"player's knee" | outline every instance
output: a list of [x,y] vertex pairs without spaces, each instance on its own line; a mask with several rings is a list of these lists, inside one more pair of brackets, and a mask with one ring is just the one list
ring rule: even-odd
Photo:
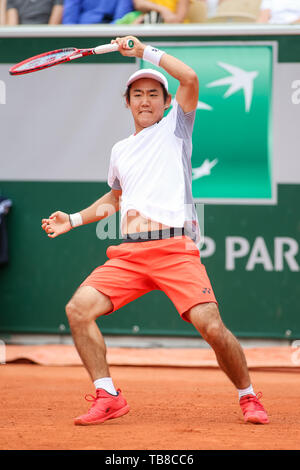
[[112,310],[113,306],[109,298],[103,294],[90,287],[81,287],[75,294],[66,306],[66,314],[70,325],[79,325],[84,323],[88,323],[94,320],[98,317]]
[[79,326],[84,324],[89,323],[97,318],[101,312],[100,308],[97,309],[97,314],[95,313],[96,309],[94,305],[89,305],[89,303],[85,303],[80,300],[79,301],[75,298],[70,300],[66,306],[66,313],[70,326]]
[[65,308],[66,314],[70,325],[73,325],[81,323],[87,320],[87,316],[85,314],[84,316],[84,311],[78,306],[77,302],[71,299],[68,303]]
[[223,343],[224,333],[225,328],[221,320],[214,320],[212,321],[207,323],[203,328],[202,333],[201,333],[206,342],[212,346],[212,347],[220,345]]
[[188,319],[194,326],[198,330],[205,341],[212,345],[218,344],[222,339],[224,335],[224,330],[225,328],[220,316],[217,305],[214,303],[208,303],[206,304],[200,304],[192,308],[187,314]]

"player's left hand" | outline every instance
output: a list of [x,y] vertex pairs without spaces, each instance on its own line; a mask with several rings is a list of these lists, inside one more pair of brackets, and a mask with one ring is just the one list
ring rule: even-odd
[[[122,38],[118,37],[110,42],[113,44],[116,43],[119,45],[119,52],[124,56],[141,58],[143,57],[143,53],[146,46],[137,39],[136,37],[132,36],[127,36]],[[130,40],[134,42],[134,47],[130,48],[127,43],[129,39]]]
[[42,229],[47,233],[49,238],[54,238],[58,236],[71,230],[72,228],[68,214],[61,211],[56,211],[47,219],[42,219]]

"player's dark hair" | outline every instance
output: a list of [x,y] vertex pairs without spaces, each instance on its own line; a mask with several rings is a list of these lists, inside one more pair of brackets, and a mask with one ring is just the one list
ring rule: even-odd
[[[130,84],[126,90],[124,96],[127,100],[129,104],[130,102],[130,90],[132,86],[132,84]],[[162,88],[163,92],[164,103],[166,103],[167,99],[169,95],[167,91],[163,85],[159,82]]]

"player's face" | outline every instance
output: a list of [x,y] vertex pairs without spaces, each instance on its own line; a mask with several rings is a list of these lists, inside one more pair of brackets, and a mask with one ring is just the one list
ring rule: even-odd
[[133,82],[130,91],[130,103],[127,103],[132,113],[135,122],[136,132],[139,132],[143,129],[152,125],[162,119],[165,110],[169,104],[164,102],[164,97],[161,84],[156,80],[148,78],[142,78]]

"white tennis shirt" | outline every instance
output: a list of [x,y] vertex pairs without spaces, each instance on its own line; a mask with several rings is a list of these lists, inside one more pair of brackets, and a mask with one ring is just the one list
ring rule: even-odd
[[195,111],[185,113],[174,98],[172,108],[162,120],[144,129],[138,133],[116,143],[112,149],[108,178],[108,183],[111,188],[118,190],[122,189],[122,194],[120,207],[121,213],[121,232],[124,219],[129,210],[136,210],[144,217],[171,227],[184,227],[186,235],[190,236],[197,243],[199,236],[199,226],[195,207],[192,196],[192,169],[191,165],[192,145],[192,134],[195,117]]

